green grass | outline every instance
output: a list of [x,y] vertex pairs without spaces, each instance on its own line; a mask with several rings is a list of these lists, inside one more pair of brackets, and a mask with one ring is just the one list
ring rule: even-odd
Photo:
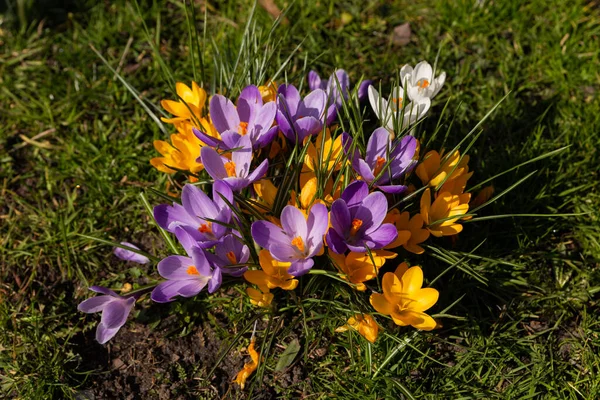
[[[535,176],[490,206],[483,214],[526,214],[587,213],[569,218],[511,218],[468,223],[456,244],[443,240],[430,240],[427,244],[462,254],[487,239],[475,253],[483,257],[451,270],[434,284],[442,295],[434,310],[439,313],[459,300],[442,320],[443,329],[419,334],[386,326],[388,334],[370,349],[373,365],[369,364],[365,342],[355,333],[334,334],[353,294],[321,277],[306,277],[301,291],[325,293],[318,300],[310,296],[269,319],[269,331],[258,339],[268,358],[250,382],[253,395],[265,390],[257,382],[262,376],[270,393],[290,398],[305,394],[310,398],[558,398],[591,399],[600,397],[598,292],[600,288],[600,213],[599,168],[600,13],[595,3],[554,1],[448,2],[318,1],[287,2],[289,24],[278,27],[276,38],[282,42],[269,67],[270,74],[300,45],[283,74],[293,83],[304,79],[307,64],[325,76],[338,66],[350,72],[353,84],[363,77],[382,81],[386,88],[397,66],[425,59],[433,62],[439,50],[438,65],[448,73],[447,83],[435,102],[424,129],[431,133],[446,102],[450,113],[442,122],[450,131],[447,147],[455,145],[507,93],[508,97],[483,125],[483,134],[471,151],[474,184],[526,160],[569,144],[568,150],[498,178],[494,183],[498,193],[535,169]],[[87,234],[114,241],[129,240],[158,256],[169,254],[137,194],[148,187],[163,189],[168,178],[148,165],[155,154],[151,141],[166,136],[88,46],[92,44],[145,98],[156,104],[162,98],[173,98],[159,58],[152,51],[136,6],[123,1],[70,9],[71,15],[55,9],[43,22],[34,7],[0,17],[0,260],[0,394],[25,399],[67,398],[96,383],[103,376],[89,370],[84,346],[97,319],[76,313],[76,304],[88,296],[87,285],[104,284],[116,287],[153,271],[154,266],[133,268],[113,258],[110,248],[76,235]],[[132,324],[152,324],[172,313],[169,341],[209,324],[225,345],[218,349],[221,355],[237,333],[250,329],[256,310],[239,301],[240,294],[223,291],[217,301],[218,311],[210,312],[206,298],[142,312]],[[175,79],[188,82],[193,78],[184,6],[176,1],[151,3],[141,7],[142,17]],[[225,65],[236,56],[252,3],[231,1],[212,4],[207,10],[206,32],[225,54]],[[298,381],[286,384],[274,371],[281,350],[297,337],[302,349],[290,369],[300,368]],[[199,378],[187,381],[187,398],[211,397],[205,377],[212,365],[178,372]],[[413,34],[411,44],[396,48],[390,38],[394,26],[410,21]],[[429,251],[421,261],[429,281],[448,266]],[[202,52],[209,87],[219,81],[213,74],[214,57],[208,46]],[[266,33],[273,20],[258,6],[256,24]],[[232,345],[233,354],[247,341],[248,334]],[[204,10],[196,9],[197,19],[204,20]],[[154,204],[162,199],[148,194]]]

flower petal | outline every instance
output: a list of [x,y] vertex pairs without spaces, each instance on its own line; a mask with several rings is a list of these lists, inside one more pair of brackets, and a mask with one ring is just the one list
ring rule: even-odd
[[211,120],[218,132],[224,132],[228,130],[237,130],[240,123],[238,113],[233,103],[223,95],[217,94],[211,98],[209,107]]
[[85,300],[78,305],[77,309],[82,312],[87,313],[93,313],[101,311],[105,308],[106,305],[112,301],[119,300],[112,296],[106,295],[96,296]]
[[370,302],[373,307],[378,312],[385,315],[389,315],[394,311],[395,305],[389,302],[383,294],[373,293],[370,297]]
[[[119,258],[126,261],[132,261],[141,264],[146,264],[150,261],[147,257],[130,250],[127,250],[119,247],[115,247],[112,253]],[[138,247],[128,242],[122,242],[119,244],[140,250]]]
[[302,259],[293,261],[288,271],[289,274],[295,277],[301,276],[309,272],[313,266],[314,262],[312,258],[308,258],[306,259]]
[[209,147],[201,147],[201,161],[209,175],[215,180],[221,180],[229,176],[226,171],[222,157],[213,149]]

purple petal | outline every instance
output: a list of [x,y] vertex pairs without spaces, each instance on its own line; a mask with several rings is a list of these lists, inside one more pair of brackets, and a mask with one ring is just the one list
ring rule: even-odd
[[295,123],[296,132],[298,136],[298,142],[302,143],[306,137],[317,134],[322,128],[324,124],[320,120],[312,116],[309,116],[298,119]]
[[307,222],[307,244],[309,249],[309,255],[313,256],[321,251],[323,244],[323,239],[328,227],[328,215],[327,206],[317,203],[311,207]]
[[228,130],[234,130],[236,131],[240,124],[238,113],[233,103],[228,99],[222,95],[216,94],[210,99],[210,116],[213,124],[218,132],[224,132]]
[[102,311],[107,304],[112,301],[117,300],[113,297],[108,295],[103,295],[101,296],[96,296],[85,300],[79,304],[77,309],[82,312],[87,313],[93,313],[97,312]]
[[[119,258],[123,260],[135,262],[141,264],[147,264],[150,260],[146,257],[133,251],[124,249],[123,248],[115,247],[113,253]],[[121,242],[120,244],[136,249],[141,250],[136,246],[127,242]]]
[[230,131],[223,132],[221,135],[222,140],[222,144],[221,148],[225,150],[230,150],[239,147],[239,143],[241,139],[242,135],[241,135],[236,131],[228,130]]
[[267,249],[271,246],[279,246],[283,245],[288,246],[290,245],[290,239],[281,228],[270,222],[266,221],[255,221],[251,227],[251,234],[256,243],[260,246]]
[[251,127],[248,127],[249,131],[248,134],[250,134],[253,142],[256,142],[260,136],[266,133],[272,126],[276,116],[277,112],[277,107],[275,102],[270,102],[266,104],[258,111],[256,116]]
[[[348,98],[348,89],[350,85],[349,77],[346,71],[342,69],[336,70],[334,75],[331,76],[328,82],[327,91],[332,94],[336,103],[341,107],[341,97]],[[340,95],[340,91],[338,91],[338,84],[341,91],[341,96]]]
[[170,232],[174,232],[175,227],[181,225],[185,225],[198,226],[198,221],[187,213],[187,211],[180,204],[174,203],[172,207],[166,204],[162,204],[155,207],[153,211],[154,217],[158,225],[162,228]]
[[190,267],[194,266],[194,262],[192,258],[178,255],[171,255],[160,261],[157,266],[159,274],[163,277],[170,280],[193,280],[195,275],[190,275],[187,271]]
[[263,104],[262,98],[259,89],[254,85],[249,85],[243,89],[237,101],[237,111],[239,115],[240,120],[246,122],[251,122],[255,116],[257,112]]
[[381,225],[378,229],[370,233],[364,237],[365,245],[372,249],[378,249],[382,248],[391,243],[397,238],[398,232],[396,228],[393,224],[386,224]]
[[355,181],[346,187],[341,195],[341,199],[345,201],[348,207],[351,208],[362,202],[369,194],[369,190],[368,186],[365,182],[361,181]]
[[[363,201],[360,210],[368,210],[370,214],[370,218],[371,226],[376,227],[380,226],[387,213],[388,209],[388,203],[386,198],[384,194],[380,192],[374,192],[367,196]],[[359,219],[362,219],[358,211],[355,217]],[[368,229],[367,231],[369,234],[370,232]]]
[[213,272],[209,263],[206,257],[204,250],[198,247],[192,248],[192,250],[190,255],[192,259],[194,266],[198,272],[202,277],[206,277],[210,276]]
[[279,86],[278,91],[277,101],[278,109],[285,117],[292,117],[296,115],[298,110],[299,105],[301,101],[301,98],[299,93],[295,86],[288,84],[283,85]]
[[[225,198],[232,206],[234,203],[234,198],[233,193],[230,187],[225,183],[221,181],[216,181],[213,185],[212,190],[212,194],[213,200],[216,206],[221,209],[228,209],[231,207],[225,202]],[[223,222],[228,222],[227,220]]]
[[218,209],[210,198],[201,190],[196,186],[187,183],[183,188],[181,198],[184,209],[192,216],[199,218],[205,218],[214,219],[218,213]]
[[312,258],[308,258],[306,259],[302,259],[292,262],[287,272],[291,275],[295,277],[301,276],[309,272],[313,266],[314,262]]
[[359,86],[358,93],[359,100],[362,101],[367,97],[368,91],[368,87],[372,85],[373,81],[371,80],[363,80],[360,84]]
[[326,240],[329,247],[333,251],[338,254],[343,254],[347,250],[347,246],[343,238],[332,228],[330,228],[327,233]]
[[193,128],[192,130],[195,136],[207,145],[213,147],[222,147],[223,142],[222,141],[218,139],[208,135],[204,132],[197,129],[198,128]]
[[279,128],[287,138],[291,141],[295,141],[295,135],[292,127],[292,123],[290,120],[282,110],[278,109],[276,116],[276,121]]
[[213,149],[209,147],[202,147],[201,152],[201,160],[204,165],[205,169],[211,177],[215,180],[222,180],[228,176],[222,159],[220,155]]
[[308,82],[309,88],[311,91],[317,89],[322,88],[321,86],[322,84],[321,79],[318,73],[312,70],[308,73]]
[[184,248],[187,254],[191,257],[192,252],[193,248],[198,247],[197,241],[193,235],[192,235],[182,227],[176,227],[174,232],[178,240]]
[[327,101],[327,96],[325,92],[320,89],[316,89],[308,94],[300,104],[298,108],[297,116],[301,117],[305,117],[310,116],[320,121],[324,115],[324,113]]
[[378,189],[385,193],[392,194],[398,194],[402,193],[407,190],[407,186],[403,185],[388,185],[384,186],[377,186]]
[[104,344],[114,337],[121,327],[121,326],[114,328],[110,329],[105,326],[104,324],[100,323],[99,322],[96,332],[96,339],[100,344]]
[[302,212],[294,206],[288,205],[282,211],[280,220],[283,228],[289,238],[293,238],[300,237],[303,241],[307,241],[307,222]]
[[262,148],[266,146],[272,142],[275,138],[279,130],[279,126],[273,126],[273,127],[269,129],[265,132],[259,136],[255,142],[255,148]]
[[250,166],[253,156],[251,138],[247,135],[240,138],[237,146],[240,148],[232,153],[232,160],[235,164],[236,176],[239,177],[246,178],[249,172]]
[[198,294],[206,285],[208,281],[208,277],[206,280],[176,281],[168,281],[160,283],[151,293],[151,299],[156,302],[161,303],[170,302],[177,296],[188,297],[192,297]]
[[352,164],[354,169],[356,170],[366,183],[370,183],[369,184],[375,180],[375,176],[372,171],[370,166],[368,165],[366,161],[360,158],[356,158]]
[[222,276],[221,269],[217,267],[214,271],[212,275],[212,277],[208,282],[208,291],[209,293],[213,293],[220,288],[220,287],[222,283]]
[[351,227],[351,216],[348,207],[346,203],[343,199],[337,199],[332,203],[330,215],[330,219],[331,227],[341,235],[345,234],[345,233],[350,231]]
[[250,185],[250,181],[246,178],[232,177],[228,177],[223,180],[231,189],[232,191],[237,192],[241,190]]
[[253,183],[258,180],[262,178],[267,172],[269,166],[269,162],[266,158],[247,178],[249,182],[249,183]]
[[387,129],[380,127],[374,131],[369,139],[367,144],[365,161],[371,167],[375,166],[378,158],[379,157],[383,158],[387,160],[388,158],[387,152],[390,144],[390,134]]
[[131,297],[125,300],[119,300],[108,303],[104,308],[102,313],[101,322],[107,329],[117,329],[121,327],[125,322],[132,308],[135,303],[135,298]]
[[118,294],[111,290],[107,288],[99,286],[94,286],[96,285],[89,287],[88,289],[97,293],[100,293],[114,297],[118,298],[122,297],[118,295]]

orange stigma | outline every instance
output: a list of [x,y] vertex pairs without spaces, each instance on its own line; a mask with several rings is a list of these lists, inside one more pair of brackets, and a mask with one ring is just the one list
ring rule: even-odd
[[235,177],[236,175],[236,166],[234,162],[232,161],[230,161],[226,163],[225,162],[224,166],[227,172],[227,175],[230,177]]
[[238,129],[238,133],[243,136],[247,134],[248,124],[248,122],[240,122]]
[[403,105],[403,98],[401,97],[394,97],[390,100],[395,104],[397,110],[402,109]]
[[187,274],[192,275],[200,275],[200,274],[195,266],[189,266],[186,271]]
[[376,178],[380,173],[383,168],[384,164],[386,163],[386,159],[379,156],[377,158],[375,167],[373,173]]
[[237,264],[237,259],[233,251],[229,251],[226,255],[227,259],[229,260],[231,264]]
[[198,230],[199,232],[204,234],[207,233],[212,233],[212,224],[211,222],[207,222],[203,224],[198,228]]
[[351,236],[352,235],[355,235],[357,232],[361,227],[363,223],[363,221],[359,219],[354,219],[352,222],[352,227],[350,231]]
[[421,89],[424,89],[431,85],[430,84],[429,80],[425,79],[422,79],[417,82],[417,86]]
[[300,252],[304,252],[305,246],[304,248],[304,243],[301,237],[300,236],[296,236],[291,242],[291,244],[297,248]]

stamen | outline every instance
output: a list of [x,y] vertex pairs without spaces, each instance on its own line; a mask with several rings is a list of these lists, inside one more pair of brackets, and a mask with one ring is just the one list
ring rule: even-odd
[[230,161],[226,163],[225,162],[224,166],[226,170],[229,177],[235,177],[236,175],[236,166],[234,162],[232,161]]
[[226,255],[231,264],[237,264],[237,259],[234,252],[233,251],[229,251]]
[[395,104],[396,108],[396,110],[398,110],[402,109],[403,105],[403,98],[401,97],[395,97],[391,99],[394,104]]
[[247,134],[248,124],[248,122],[240,122],[238,129],[238,133],[243,136]]
[[363,223],[363,221],[359,219],[353,219],[352,223],[352,227],[350,231],[350,235],[355,235],[361,227]]
[[300,252],[304,252],[305,249],[303,239],[299,236],[297,237],[295,237],[291,242],[291,244],[297,248]]
[[429,80],[423,78],[417,82],[417,87],[418,85],[420,89],[424,89],[428,87],[430,84]]
[[195,266],[189,266],[186,271],[187,274],[192,275],[200,275],[200,274],[196,268]]
[[380,173],[383,168],[384,164],[386,163],[386,159],[379,156],[377,158],[375,167],[373,173],[376,178]]
[[207,222],[203,224],[198,228],[198,230],[199,232],[204,234],[208,233],[211,234],[213,233],[212,228],[212,222]]

